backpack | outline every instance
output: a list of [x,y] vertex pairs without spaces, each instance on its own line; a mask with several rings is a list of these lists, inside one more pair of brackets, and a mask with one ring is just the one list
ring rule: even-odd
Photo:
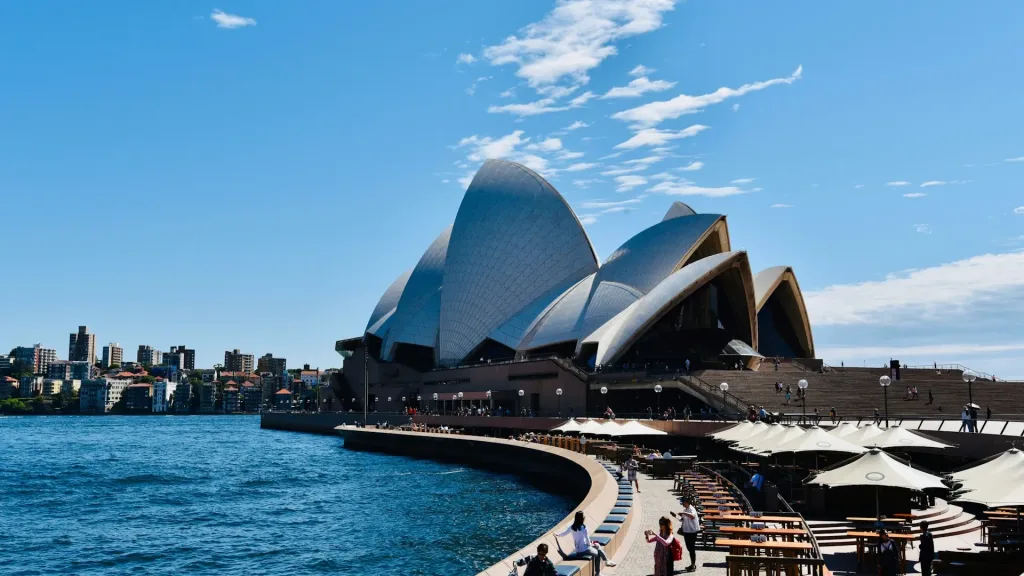
[[671,549],[674,561],[681,561],[683,557],[683,551],[682,546],[680,543],[679,538],[673,538],[671,545]]

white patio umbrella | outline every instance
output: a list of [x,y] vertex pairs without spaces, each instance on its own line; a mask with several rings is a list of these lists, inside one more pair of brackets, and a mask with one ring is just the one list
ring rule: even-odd
[[880,448],[948,448],[952,446],[924,436],[898,426],[893,426],[881,432],[866,439],[864,446],[872,446]]
[[844,437],[857,431],[858,427],[854,423],[850,422],[841,422],[831,430],[829,432],[833,435],[837,437]]
[[616,436],[618,432],[622,427],[621,425],[611,420],[607,420],[601,423],[600,422],[601,431],[597,433],[610,436]]
[[579,432],[581,428],[580,424],[573,419],[570,419],[561,425],[553,429],[553,431],[558,431],[566,433],[571,432]]
[[750,421],[742,421],[723,430],[707,434],[707,436],[717,440],[730,441],[736,438],[745,438],[749,431],[753,425]]
[[1016,448],[1012,448],[994,458],[989,459],[978,465],[953,473],[951,477],[962,483],[962,489],[969,491],[957,498],[960,501],[972,502],[991,507],[1012,506],[1019,507],[1024,506],[1024,452]]
[[859,427],[855,432],[854,432],[844,436],[843,438],[849,442],[863,446],[867,446],[870,445],[869,440],[883,432],[883,429],[873,423]]
[[876,516],[879,515],[878,490],[882,487],[900,488],[921,491],[928,489],[946,489],[945,485],[940,477],[915,469],[901,462],[879,449],[870,449],[865,453],[829,470],[823,471],[806,483],[831,487],[874,486],[876,490]]
[[625,424],[621,425],[614,435],[615,437],[624,436],[660,435],[667,435],[666,432],[649,427],[635,420],[628,420]]
[[602,424],[592,419],[587,419],[584,423],[580,425],[578,432],[582,434],[599,435],[607,434],[602,426]]
[[[801,435],[776,447],[772,452],[776,454],[780,453],[833,452],[837,453],[858,454],[866,452],[866,448],[852,443],[842,438],[836,437],[827,431],[817,426],[812,426]],[[816,457],[816,468],[817,466],[817,455]]]
[[767,451],[772,447],[778,444],[778,438],[782,436],[789,428],[780,424],[770,424],[756,434],[751,435],[742,440],[738,441],[732,448],[744,452],[758,454]]

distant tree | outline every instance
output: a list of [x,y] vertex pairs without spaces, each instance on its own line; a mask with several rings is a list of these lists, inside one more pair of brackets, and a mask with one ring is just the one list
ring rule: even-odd
[[1,401],[0,402],[0,413],[7,414],[23,414],[30,413],[32,409],[28,401],[21,399],[11,398]]
[[139,382],[144,383],[150,384],[156,381],[156,379],[152,376],[147,376],[140,377]]

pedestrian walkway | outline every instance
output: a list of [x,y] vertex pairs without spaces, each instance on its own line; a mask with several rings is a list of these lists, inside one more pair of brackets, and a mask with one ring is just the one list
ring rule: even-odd
[[[663,516],[668,517],[673,521],[673,529],[678,531],[679,521],[669,515],[670,510],[678,513],[682,507],[677,497],[672,491],[673,481],[666,479],[655,479],[645,474],[638,473],[640,492],[634,495],[634,502],[639,501],[642,517],[634,519],[624,547],[613,560],[618,561],[618,567],[602,570],[602,575],[627,576],[647,576],[653,574],[653,556],[654,544],[647,543],[643,534],[644,530],[658,530],[658,519]],[[721,576],[725,574],[725,552],[697,550],[697,570],[688,574]],[[675,563],[676,573],[683,574],[682,569],[689,564],[688,552],[684,549],[683,560]]]

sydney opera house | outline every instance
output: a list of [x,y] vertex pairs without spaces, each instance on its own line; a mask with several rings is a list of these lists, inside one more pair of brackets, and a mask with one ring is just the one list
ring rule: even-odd
[[813,336],[794,270],[780,265],[753,274],[745,251],[732,251],[726,215],[697,213],[681,201],[671,205],[661,221],[631,237],[601,264],[582,225],[564,198],[539,175],[519,164],[490,159],[480,168],[467,190],[453,223],[428,246],[419,261],[389,286],[370,315],[363,335],[337,342],[337,349],[345,358],[342,396],[362,399],[364,374],[369,379],[370,401],[383,411],[385,400],[424,407],[456,398],[471,404],[520,401],[540,414],[573,409],[578,414],[587,409],[591,376],[647,367],[673,371],[685,366],[758,368],[764,357],[814,358]]

